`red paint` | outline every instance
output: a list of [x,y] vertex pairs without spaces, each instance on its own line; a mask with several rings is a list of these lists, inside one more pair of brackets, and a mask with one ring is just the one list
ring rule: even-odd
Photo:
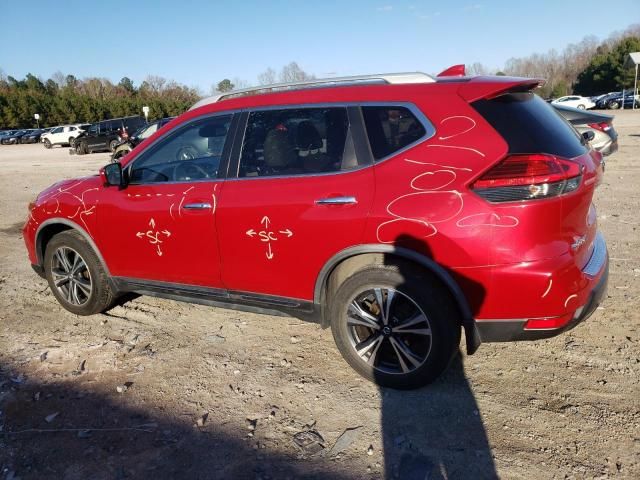
[[[250,178],[202,182],[106,187],[102,177],[68,181],[44,191],[37,200],[23,231],[31,262],[36,265],[35,234],[45,220],[63,219],[89,234],[100,251],[112,275],[207,286],[311,300],[319,272],[331,257],[348,247],[367,244],[399,243],[413,248],[443,266],[460,285],[477,319],[569,318],[585,301],[601,276],[590,278],[581,272],[590,255],[597,228],[591,201],[602,171],[600,159],[593,152],[571,160],[582,167],[582,179],[578,190],[555,198],[518,203],[491,204],[473,192],[472,185],[507,156],[507,144],[468,103],[473,100],[495,95],[513,88],[529,89],[540,81],[499,77],[430,84],[323,88],[241,97],[204,106],[179,116],[137,147],[123,162],[132,162],[162,134],[206,113],[262,106],[342,102],[388,102],[411,101],[427,116],[436,129],[435,136],[386,161],[352,172],[283,178]],[[358,204],[333,206],[316,204],[316,200],[336,196],[354,196]],[[211,209],[189,211],[182,208],[188,203],[211,203]],[[528,323],[528,328],[558,325],[551,320]],[[571,246],[582,236],[585,242],[574,251]]]

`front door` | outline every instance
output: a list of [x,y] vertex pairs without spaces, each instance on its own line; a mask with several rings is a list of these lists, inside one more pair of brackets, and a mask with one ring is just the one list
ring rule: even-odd
[[240,158],[236,166],[237,178],[226,182],[221,196],[217,215],[220,243],[223,282],[229,290],[251,292],[308,300],[312,300],[315,282],[321,267],[334,255],[345,248],[361,243],[367,215],[373,196],[373,170],[362,165],[355,151],[349,116],[345,107],[322,107],[318,108],[285,108],[251,112],[248,117]]
[[124,189],[107,188],[100,199],[98,215],[102,226],[101,238],[108,239],[101,247],[112,276],[221,288],[220,262],[216,229],[217,205],[223,181],[218,174],[231,118],[230,114],[191,121],[178,127],[137,155],[125,169],[130,178],[130,184]]

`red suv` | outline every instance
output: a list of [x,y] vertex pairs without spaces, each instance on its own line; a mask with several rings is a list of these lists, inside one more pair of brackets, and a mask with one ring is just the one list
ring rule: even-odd
[[608,257],[604,239],[598,232],[592,198],[602,174],[601,158],[562,117],[532,92],[540,80],[503,77],[432,77],[422,74],[393,74],[288,84],[230,93],[204,100],[145,140],[121,162],[104,166],[99,175],[60,182],[43,191],[30,206],[24,237],[33,268],[47,279],[53,293],[65,309],[83,316],[107,310],[120,294],[128,292],[276,315],[292,315],[331,327],[337,345],[345,360],[363,376],[385,386],[408,389],[430,382],[444,370],[457,350],[463,329],[469,354],[483,342],[541,339],[573,327],[593,313],[607,289]]

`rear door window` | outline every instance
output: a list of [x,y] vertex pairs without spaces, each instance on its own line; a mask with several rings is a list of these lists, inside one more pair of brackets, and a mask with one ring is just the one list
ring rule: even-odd
[[484,118],[507,142],[510,154],[527,154],[544,153],[572,159],[583,154],[587,151],[581,137],[571,125],[548,104],[538,96],[530,92],[524,93],[509,93],[489,100],[483,99],[471,104]]
[[346,107],[328,107],[324,108],[293,108],[250,112],[245,132],[239,166],[239,177],[286,176],[325,173],[350,170],[358,165]]
[[409,108],[401,106],[363,106],[362,111],[373,158],[377,161],[381,160],[413,144],[424,137],[427,132],[424,126],[412,112]]

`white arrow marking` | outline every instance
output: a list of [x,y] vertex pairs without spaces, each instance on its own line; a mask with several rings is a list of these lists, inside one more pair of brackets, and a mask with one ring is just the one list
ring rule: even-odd
[[144,232],[137,232],[136,235],[139,238],[141,238],[146,235],[145,234]]
[[172,236],[171,235],[171,232],[167,231],[168,230],[163,230],[162,233],[168,237]]
[[152,217],[149,222],[149,225],[153,228],[155,228],[155,221]]
[[268,230],[269,226],[270,220],[268,216],[264,216],[261,221],[260,223],[264,223],[266,229]]
[[256,235],[256,232],[252,229],[251,229],[246,232],[246,234],[251,237],[252,237]]
[[266,253],[266,258],[270,260],[272,259],[274,255],[271,249],[271,245],[269,242],[268,247],[268,251]]
[[162,252],[160,248],[160,246],[158,243],[157,248],[157,252],[158,256],[162,256]]
[[289,237],[290,237],[294,234],[293,233],[291,230],[287,229],[283,231],[280,231],[278,232],[286,235]]

